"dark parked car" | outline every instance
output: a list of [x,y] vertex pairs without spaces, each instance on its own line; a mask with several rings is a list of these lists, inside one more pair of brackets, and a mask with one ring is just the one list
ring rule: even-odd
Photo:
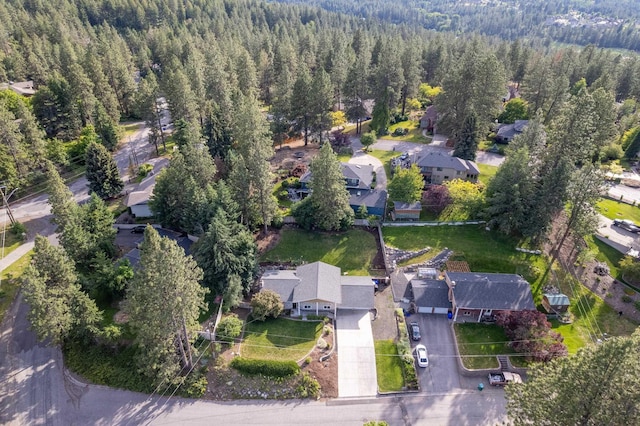
[[419,341],[421,339],[420,330],[418,325],[416,322],[412,322],[410,325],[411,336],[412,340],[417,341]]
[[614,219],[613,224],[615,226],[617,226],[630,232],[636,233],[640,233],[640,227],[637,226],[633,221],[626,219]]
[[131,229],[131,233],[144,233],[146,228],[146,226],[141,225],[139,226],[135,226],[135,227]]

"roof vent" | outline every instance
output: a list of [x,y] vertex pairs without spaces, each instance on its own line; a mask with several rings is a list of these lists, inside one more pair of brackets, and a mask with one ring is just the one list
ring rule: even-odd
[[357,196],[360,196],[361,195],[361,191],[357,191]]

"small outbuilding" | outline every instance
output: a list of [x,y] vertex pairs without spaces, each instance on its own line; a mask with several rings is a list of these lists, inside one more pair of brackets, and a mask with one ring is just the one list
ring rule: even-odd
[[570,305],[570,301],[567,295],[560,293],[543,293],[542,305],[548,313],[553,314],[561,314],[566,313]]
[[410,203],[393,201],[394,209],[392,215],[393,220],[419,220],[422,207],[420,202]]

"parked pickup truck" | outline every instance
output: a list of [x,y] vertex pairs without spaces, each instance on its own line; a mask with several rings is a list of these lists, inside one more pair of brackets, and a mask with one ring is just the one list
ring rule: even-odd
[[503,386],[507,384],[514,383],[523,383],[520,375],[516,373],[506,372],[502,372],[500,373],[490,373],[488,376],[490,385],[497,386]]

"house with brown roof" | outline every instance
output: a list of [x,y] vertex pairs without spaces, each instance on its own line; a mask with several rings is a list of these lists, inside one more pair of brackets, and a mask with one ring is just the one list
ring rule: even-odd
[[290,311],[292,316],[301,316],[305,314],[313,314],[317,315],[331,313],[336,317],[338,309],[361,310],[369,310],[374,308],[374,284],[370,276],[342,276],[340,268],[321,262],[315,262],[308,264],[302,265],[293,270],[268,270],[261,276],[261,288],[271,290],[279,294],[285,309]]
[[430,132],[434,132],[438,116],[435,105],[430,105],[425,111],[425,112],[420,119],[420,129],[425,129]]
[[472,161],[463,159],[439,152],[427,152],[415,160],[415,164],[419,167],[424,178],[426,184],[442,184],[443,182],[458,179],[476,183],[480,172],[476,163]]

